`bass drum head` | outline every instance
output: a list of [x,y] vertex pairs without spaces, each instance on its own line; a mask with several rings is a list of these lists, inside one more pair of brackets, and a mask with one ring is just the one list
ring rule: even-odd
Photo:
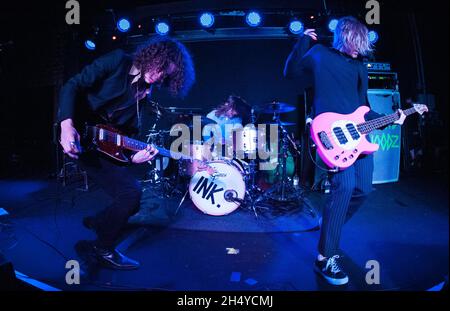
[[220,160],[207,163],[208,169],[197,171],[190,180],[189,189],[190,196],[192,201],[199,210],[206,214],[214,216],[221,216],[229,214],[235,210],[240,206],[240,202],[231,201],[227,201],[226,196],[230,196],[242,200],[244,199],[246,189],[244,180],[240,169],[233,165],[231,161]]

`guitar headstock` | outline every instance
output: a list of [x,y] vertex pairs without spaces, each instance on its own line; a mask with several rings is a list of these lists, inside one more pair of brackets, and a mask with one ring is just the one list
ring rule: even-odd
[[419,113],[421,116],[424,112],[428,112],[428,107],[426,105],[420,104],[413,104],[413,106],[417,113]]

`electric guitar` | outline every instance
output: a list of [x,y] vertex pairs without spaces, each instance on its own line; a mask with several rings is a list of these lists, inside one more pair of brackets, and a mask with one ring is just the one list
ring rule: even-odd
[[[312,122],[310,129],[311,137],[317,148],[317,152],[323,161],[328,167],[342,170],[351,166],[357,159],[360,154],[370,154],[376,152],[379,148],[379,144],[370,143],[366,137],[371,131],[381,128],[394,122],[400,118],[398,112],[369,121],[365,121],[364,116],[371,108],[363,105],[352,113],[347,115],[329,112],[318,115]],[[410,108],[402,111],[407,116],[417,112],[421,115],[428,110],[427,106],[419,104],[415,104]]]
[[130,138],[121,134],[117,129],[103,124],[99,124],[94,126],[89,125],[85,125],[83,136],[84,144],[94,148],[116,160],[124,163],[129,162],[128,157],[124,154],[124,150],[139,151],[146,149],[150,145],[151,145],[159,151],[159,155],[176,159],[192,160],[192,157],[186,155],[180,152],[174,152],[170,150]]

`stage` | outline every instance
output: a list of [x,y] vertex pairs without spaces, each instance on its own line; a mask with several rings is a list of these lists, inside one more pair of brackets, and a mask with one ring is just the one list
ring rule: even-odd
[[[407,291],[422,292],[426,303],[436,302],[426,291],[447,293],[449,268],[448,123],[448,3],[443,1],[321,0],[289,1],[262,0],[254,1],[73,0],[52,2],[0,2],[0,39],[0,195],[0,291],[19,291],[10,301],[21,302],[32,290],[52,297],[55,291],[88,305],[84,298],[98,291],[127,303],[139,301],[120,297],[119,290],[143,297],[146,305],[186,306],[191,298],[224,296],[273,298],[275,308],[312,302],[308,310],[329,302],[333,308],[349,304],[363,292],[370,292],[362,305],[378,302],[378,291],[401,296]],[[349,211],[363,201],[361,208],[348,220]],[[239,305],[265,307],[248,301]],[[114,301],[100,296],[101,304]]]
[[[301,212],[290,215],[273,215],[265,213],[255,217],[252,211],[238,210],[227,216],[216,217],[203,214],[188,201],[181,206],[176,218],[151,225],[128,224],[118,248],[141,263],[140,269],[133,271],[119,271],[81,266],[83,271],[79,285],[67,285],[65,279],[68,270],[64,267],[68,260],[80,260],[73,247],[78,240],[95,238],[94,234],[82,226],[82,218],[96,212],[109,202],[108,196],[94,184],[90,184],[90,190],[86,192],[75,189],[77,184],[70,184],[65,187],[48,178],[14,180],[1,180],[0,185],[0,207],[10,214],[1,216],[0,250],[17,272],[48,285],[47,290],[84,291],[88,290],[209,291],[310,291],[323,290],[346,291],[426,291],[442,283],[448,275],[448,176],[429,173],[425,175],[405,176],[397,183],[374,185],[374,191],[367,203],[344,227],[341,246],[344,265],[350,276],[350,283],[343,287],[333,287],[316,276],[312,268],[317,251],[318,228],[296,225],[288,219],[302,219]],[[366,283],[366,264],[371,259],[380,263],[380,285]],[[326,195],[318,192],[309,192],[307,197],[320,216],[322,204]]]

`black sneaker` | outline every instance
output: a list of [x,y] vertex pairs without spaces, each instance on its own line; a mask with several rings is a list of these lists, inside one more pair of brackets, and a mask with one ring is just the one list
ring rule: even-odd
[[346,274],[339,266],[337,262],[339,255],[334,256],[329,258],[322,261],[316,260],[314,266],[315,271],[319,274],[329,283],[333,285],[343,285],[347,284],[349,280]]

